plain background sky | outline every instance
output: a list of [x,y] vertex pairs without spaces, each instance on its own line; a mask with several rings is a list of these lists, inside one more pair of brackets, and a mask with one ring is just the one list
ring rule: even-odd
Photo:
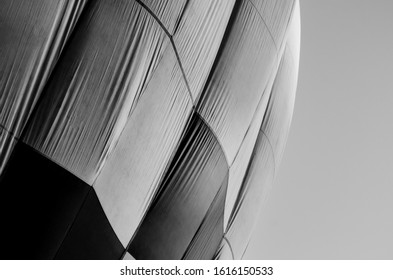
[[301,20],[301,50],[298,88],[292,125],[283,159],[271,194],[263,209],[245,258],[258,259],[393,259],[393,0],[300,0]]

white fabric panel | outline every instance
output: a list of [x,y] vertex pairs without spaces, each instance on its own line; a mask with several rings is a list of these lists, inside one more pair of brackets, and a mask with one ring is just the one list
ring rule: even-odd
[[272,96],[269,102],[264,121],[262,125],[262,129],[271,142],[274,152],[276,160],[276,167],[278,168],[285,146],[291,122],[294,104],[297,81],[296,71],[297,65],[293,58],[293,57],[288,48],[286,48],[280,65],[272,91]]
[[[269,192],[268,190],[271,186],[284,150],[292,117],[297,81],[299,61],[300,27],[300,16],[298,3],[296,3],[293,15],[291,16],[289,28],[286,28],[285,43],[280,51],[280,63],[272,79],[273,83],[269,90],[271,91],[268,103],[265,109],[259,137],[262,141],[264,146],[270,148],[261,154],[268,159],[268,163],[266,163],[255,155],[260,148],[258,143],[251,157],[251,163],[244,176],[245,168],[244,163],[250,150],[245,147],[246,141],[242,146],[230,170],[229,184],[226,205],[226,217],[229,221],[227,231],[227,235],[233,247],[235,258],[241,258],[251,235],[254,222],[257,216],[256,214],[263,203],[262,197],[266,197]],[[239,189],[240,178],[243,180]],[[240,162],[243,156],[243,162],[240,166]],[[255,199],[260,199],[258,204]],[[246,218],[247,212],[250,217]],[[235,176],[240,171],[240,175]],[[229,215],[229,210],[233,211]],[[239,221],[237,226],[235,221]],[[253,170],[259,170],[259,173]]]
[[273,181],[275,168],[274,157],[269,141],[264,134],[260,131],[251,161],[247,169],[242,186],[236,201],[232,216],[229,221],[226,236],[231,244],[235,259],[241,259],[247,244],[251,236],[256,220],[259,215],[260,209],[264,203],[270,191]]
[[218,51],[234,5],[235,0],[195,0],[189,2],[175,34],[174,35],[174,43],[179,54],[194,100],[198,97],[206,81]]
[[208,83],[206,91],[202,93],[202,99],[198,105],[198,110],[214,130],[223,146],[228,162],[232,162],[238,150],[257,107],[270,76],[271,70],[274,66],[277,53],[272,39],[260,16],[250,2],[244,1],[241,5],[226,42],[220,59]]
[[37,111],[32,117],[24,141],[89,184],[93,182],[124,127],[128,117],[141,96],[165,49],[169,42],[168,37],[153,17],[134,1],[122,0],[117,2],[96,0],[89,5],[88,13],[84,15],[45,89]]
[[296,0],[249,0],[256,8],[266,24],[271,33],[278,48],[280,48],[284,38],[289,21],[295,1]]
[[105,212],[115,231],[123,245],[127,245],[144,214],[161,177],[178,142],[192,109],[192,103],[174,52],[171,46],[168,46],[158,67],[134,111],[130,117],[122,134],[116,146],[93,185],[96,191]]
[[[39,97],[45,83],[84,6],[86,1],[36,0],[1,0],[0,18],[0,126],[11,133],[14,137],[18,138],[25,124]],[[4,161],[0,165],[4,164],[8,154],[13,148],[8,138],[1,137],[0,142],[0,157]]]
[[[287,36],[285,40],[286,44],[286,47],[290,52],[292,56],[294,65],[293,70],[295,72],[294,76],[298,77],[299,63],[300,59],[301,33],[301,29],[300,8],[299,3],[297,0],[296,2],[293,9],[293,13],[290,20],[290,24],[287,31],[286,36]],[[297,81],[296,83],[296,88],[297,86]]]
[[227,194],[225,203],[224,222],[224,232],[225,230],[234,205],[244,179],[245,173],[255,145],[266,110],[275,76],[278,70],[273,68],[271,77],[256,111],[251,124],[250,125],[239,149],[230,167]]
[[177,26],[183,15],[185,7],[190,0],[137,0],[145,5],[151,12],[151,13],[155,15],[162,24],[169,34],[173,34],[176,26]]

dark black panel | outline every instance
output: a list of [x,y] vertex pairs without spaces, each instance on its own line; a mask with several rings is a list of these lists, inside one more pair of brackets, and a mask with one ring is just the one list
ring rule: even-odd
[[72,227],[60,248],[55,258],[58,259],[120,259],[125,249],[120,242],[112,228],[103,210],[96,194],[92,187],[84,204]]
[[0,242],[0,259],[52,259],[59,247],[78,212],[88,192],[90,186],[66,170],[45,157],[30,147],[22,143],[18,143],[0,179],[0,217],[1,221]]
[[137,259],[178,259],[182,258],[199,229],[224,181],[228,172],[228,166],[223,152],[220,145],[208,126],[200,118],[196,113],[191,119],[190,124],[164,177],[149,209],[130,245],[129,252]]

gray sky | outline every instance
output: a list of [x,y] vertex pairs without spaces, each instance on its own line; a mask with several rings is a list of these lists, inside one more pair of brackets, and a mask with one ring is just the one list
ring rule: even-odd
[[393,259],[393,0],[300,0],[302,31],[299,81],[292,125],[283,159],[270,197],[263,209],[245,258],[264,259]]

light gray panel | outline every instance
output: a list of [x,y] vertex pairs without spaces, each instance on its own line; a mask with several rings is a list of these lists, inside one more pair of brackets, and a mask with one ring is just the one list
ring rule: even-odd
[[[18,138],[41,93],[43,87],[60,54],[62,49],[83,9],[86,1],[36,0],[3,0],[0,5],[0,115],[0,127],[3,127],[13,135]],[[0,156],[4,164],[8,154],[12,149],[12,145],[8,138],[0,137]]]
[[277,52],[269,32],[254,7],[247,1],[243,1],[237,9],[235,17],[218,62],[199,101],[197,109],[206,120],[217,135],[219,140],[222,144],[229,163],[232,162],[239,148],[268,82],[272,71],[276,63]]
[[174,43],[179,54],[180,60],[183,66],[194,100],[199,96],[207,79],[221,43],[235,2],[234,0],[190,0],[174,36]]
[[158,67],[134,111],[129,118],[116,146],[106,162],[102,170],[93,185],[96,190],[104,210],[115,231],[122,243],[126,247],[143,216],[149,204],[172,154],[179,140],[192,109],[192,103],[174,52],[171,46],[168,46]]
[[284,40],[285,35],[289,24],[290,18],[293,13],[293,9],[295,0],[249,0],[253,4],[260,15],[263,19],[271,34],[278,48],[280,48]]
[[248,164],[251,158],[254,148],[266,110],[268,102],[270,98],[271,91],[276,72],[273,72],[260,102],[253,118],[252,122],[248,128],[246,134],[236,155],[230,167],[229,176],[227,195],[225,203],[224,228],[226,227],[234,205],[238,194],[242,185],[242,182],[246,173]]
[[295,96],[297,81],[297,73],[298,65],[294,60],[293,56],[288,48],[286,48],[283,55],[273,87],[271,97],[266,111],[266,115],[262,125],[262,129],[268,138],[272,145],[276,160],[276,167],[278,167],[280,161],[284,150],[292,118]]
[[94,181],[106,159],[115,145],[133,109],[140,99],[166,48],[169,43],[169,39],[154,18],[135,2],[126,0],[110,1],[97,0],[90,3],[85,14],[78,25],[53,74],[45,89],[37,111],[32,117],[24,141],[85,181],[90,184]]
[[135,259],[132,255],[127,252],[126,253],[123,259],[124,260],[135,260]]
[[164,27],[168,33],[172,35],[176,26],[177,26],[183,15],[185,7],[190,0],[136,0],[148,8],[151,12],[159,21]]
[[257,141],[251,160],[249,164],[233,209],[226,232],[226,236],[231,245],[235,259],[241,259],[247,244],[250,238],[261,207],[264,203],[268,195],[271,188],[274,176],[275,168],[274,156],[269,142],[265,135],[260,131]]

